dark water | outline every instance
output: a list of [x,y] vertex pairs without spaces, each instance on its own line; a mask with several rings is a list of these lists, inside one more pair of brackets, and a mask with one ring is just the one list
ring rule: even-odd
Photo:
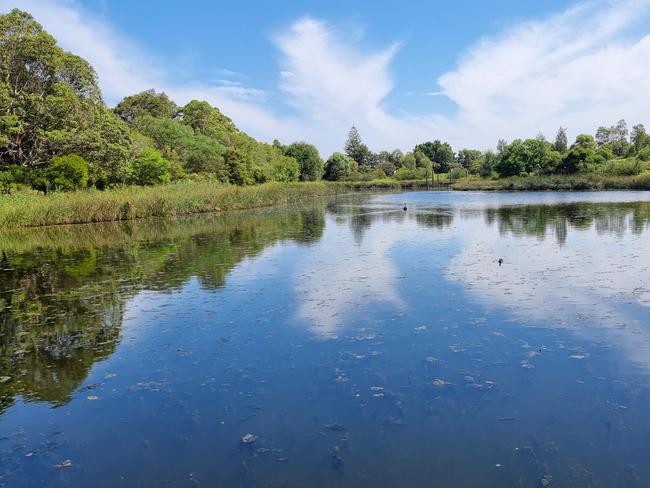
[[650,487],[650,195],[646,193],[501,194],[421,192],[396,195],[351,196],[307,206],[169,221],[53,228],[0,234],[0,486],[180,486],[320,487],[339,486],[521,486]]

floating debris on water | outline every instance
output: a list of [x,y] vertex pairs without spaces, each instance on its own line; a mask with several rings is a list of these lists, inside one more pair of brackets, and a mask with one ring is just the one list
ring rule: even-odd
[[248,433],[241,437],[241,443],[246,444],[252,444],[256,442],[258,438],[255,434]]

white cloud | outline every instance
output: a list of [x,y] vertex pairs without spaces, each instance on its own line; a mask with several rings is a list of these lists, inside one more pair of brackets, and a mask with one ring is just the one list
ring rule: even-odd
[[647,22],[650,12],[650,2],[646,0],[629,0],[614,2],[590,2],[578,4],[566,11],[543,20],[515,25],[496,38],[483,39],[466,52],[456,69],[441,76],[438,81],[444,92],[460,108],[456,123],[460,131],[471,127],[472,135],[466,143],[492,144],[499,137],[529,137],[541,130],[552,137],[559,126],[569,127],[571,133],[593,132],[597,125],[611,124],[623,117],[631,122],[648,121],[650,98],[645,95],[650,91],[650,30]]
[[[242,129],[263,140],[305,140],[315,143],[325,155],[340,149],[350,126],[355,123],[372,149],[410,148],[417,142],[438,138],[450,141],[456,147],[492,147],[498,138],[531,137],[541,131],[551,138],[559,125],[569,128],[570,135],[594,131],[597,125],[611,124],[622,117],[631,122],[650,123],[650,91],[650,0],[599,1],[578,3],[566,11],[541,20],[513,25],[496,37],[482,39],[468,49],[453,70],[443,74],[428,95],[446,96],[458,106],[453,117],[436,114],[413,115],[399,111],[393,114],[385,106],[386,97],[395,89],[389,65],[402,48],[399,43],[375,51],[361,48],[362,31],[338,28],[312,18],[302,18],[272,40],[280,53],[280,97],[240,82],[187,83],[176,78],[171,61],[157,58],[72,0],[0,0],[0,9],[20,8],[30,11],[63,46],[89,60],[97,70],[106,99],[113,104],[126,95],[151,87],[165,91],[180,104],[195,98],[208,100],[234,119]],[[229,70],[214,68],[222,77],[247,79]],[[291,116],[277,114],[281,103],[290,109]]]

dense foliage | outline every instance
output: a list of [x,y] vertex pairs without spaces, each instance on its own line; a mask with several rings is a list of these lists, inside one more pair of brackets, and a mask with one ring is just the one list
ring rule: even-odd
[[650,163],[650,136],[640,123],[629,131],[624,119],[612,126],[600,126],[594,136],[581,134],[570,145],[565,127],[559,129],[552,143],[541,134],[534,138],[498,142],[496,152],[464,148],[455,153],[450,144],[440,140],[424,141],[405,154],[398,149],[374,153],[363,141],[357,127],[351,127],[342,153],[335,153],[324,163],[316,147],[305,142],[267,144],[257,141],[237,128],[231,119],[205,101],[193,100],[182,107],[165,94],[152,89],[126,97],[113,110],[107,107],[102,98],[95,71],[86,61],[60,48],[55,41],[28,13],[16,9],[0,18],[0,191],[9,193],[28,186],[46,193],[92,187],[100,189],[130,184],[151,185],[186,179],[214,180],[224,184],[250,185],[268,182],[316,181],[322,178],[330,181],[423,180],[444,177],[454,179],[470,176],[497,178],[554,175],[594,174],[613,177],[638,175],[648,170]]
[[[26,186],[46,191],[78,189],[87,186],[101,188],[125,184],[148,185],[186,178],[196,175],[226,183],[244,185],[275,181],[319,180],[322,176],[323,164],[316,147],[300,142],[283,148],[261,143],[237,129],[230,119],[206,102],[193,100],[181,108],[165,94],[150,90],[126,97],[112,110],[104,105],[94,69],[84,60],[61,49],[53,38],[27,13],[16,9],[0,17],[0,160],[0,190],[10,191]],[[81,165],[83,176],[78,175]]]

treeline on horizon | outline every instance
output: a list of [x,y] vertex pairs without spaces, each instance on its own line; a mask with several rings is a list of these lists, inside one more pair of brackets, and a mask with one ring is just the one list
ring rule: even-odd
[[238,129],[228,117],[205,101],[193,100],[180,107],[164,93],[150,90],[126,97],[112,110],[104,103],[94,69],[87,61],[63,50],[29,13],[16,9],[0,17],[0,192],[29,188],[44,192],[73,190],[91,187],[101,189],[124,185],[152,185],[187,179],[208,179],[236,185],[252,185],[271,181],[362,180],[388,179],[411,180],[428,178],[435,174],[448,174],[453,178],[470,175],[494,178],[529,175],[595,173],[606,175],[634,175],[647,171],[650,158],[650,137],[641,123],[629,132],[623,119],[611,127],[600,127],[595,136],[582,134],[569,146],[565,130],[561,127],[552,143],[539,134],[535,139],[499,141],[496,152],[462,149],[456,153],[448,143],[437,140],[417,144],[410,152],[402,153],[399,149],[374,153],[363,142],[356,128],[350,130],[343,152],[334,153],[324,162],[316,147],[305,142],[267,144],[256,140]]

